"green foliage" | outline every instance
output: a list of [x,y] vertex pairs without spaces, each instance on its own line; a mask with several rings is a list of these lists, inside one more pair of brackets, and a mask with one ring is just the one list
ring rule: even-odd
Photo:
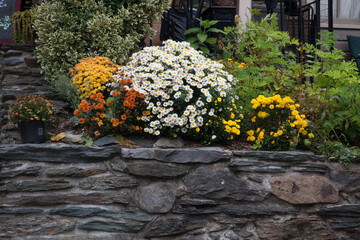
[[56,77],[56,81],[54,81],[53,87],[55,91],[59,93],[64,95],[66,98],[71,107],[74,109],[77,107],[80,101],[79,100],[79,95],[77,89],[71,82],[70,78],[65,74],[61,74],[63,75],[59,75]]
[[336,141],[324,141],[323,143],[319,144],[319,149],[320,153],[329,156],[330,159],[334,159],[338,160],[341,165],[348,169],[352,158],[359,158],[360,156],[360,148],[354,146],[352,147],[345,146],[343,143]]
[[246,28],[239,26],[235,28],[226,29],[227,36],[230,44],[224,45],[223,51],[225,56],[230,56],[232,61],[245,63],[246,67],[242,68],[234,68],[232,73],[240,80],[237,85],[237,91],[240,98],[240,105],[244,107],[245,112],[250,113],[252,110],[247,100],[255,98],[259,95],[269,95],[274,94],[288,95],[287,90],[292,88],[295,82],[301,79],[301,65],[296,63],[296,57],[294,53],[290,52],[285,52],[285,47],[291,45],[298,46],[298,41],[291,39],[287,32],[282,32],[277,29],[277,20],[275,15],[269,15],[259,22],[250,21]]
[[193,48],[197,50],[201,50],[205,55],[209,55],[210,53],[210,48],[217,44],[217,40],[215,37],[211,37],[210,33],[224,33],[223,31],[212,26],[218,23],[220,21],[216,20],[202,20],[198,18],[196,19],[199,21],[200,27],[193,28],[187,29],[189,30],[184,31],[184,35],[193,35],[185,40],[190,43]]
[[[241,27],[225,29],[226,44],[224,44],[222,50],[225,57],[222,62],[225,66],[238,80],[237,87],[240,105],[244,107],[245,120],[241,123],[251,122],[250,115],[253,110],[248,103],[248,99],[253,99],[258,95],[268,95],[277,94],[290,96],[296,102],[300,104],[299,111],[305,115],[311,126],[315,126],[317,130],[315,141],[320,149],[324,148],[324,141],[330,149],[332,144],[348,143],[357,144],[360,137],[360,79],[353,61],[344,61],[345,54],[340,50],[334,48],[335,38],[331,33],[325,33],[319,41],[317,47],[309,44],[301,44],[297,41],[290,38],[288,34],[277,29],[277,18],[273,15],[269,15],[259,22],[249,21],[246,28]],[[328,154],[335,156],[346,165],[347,160],[347,148],[343,147],[336,151]],[[241,129],[250,130],[250,126],[243,124]],[[297,50],[300,56],[296,56],[291,50]],[[264,144],[259,142],[255,147],[260,147]],[[313,150],[316,145],[311,145]]]
[[16,43],[33,43],[34,41],[34,30],[32,29],[32,25],[34,21],[34,14],[30,11],[32,10],[24,10],[26,11],[18,12],[14,12],[12,16],[11,15],[11,20],[13,24],[13,30],[14,28],[13,35],[13,42]]
[[305,76],[314,77],[314,83],[309,85],[307,90],[313,98],[318,98],[318,110],[315,122],[322,127],[323,134],[331,138],[339,141],[352,142],[360,138],[360,80],[355,63],[352,61],[345,61],[344,58],[345,55],[343,51],[332,47],[335,42],[335,36],[331,33],[323,33],[323,39],[318,40],[318,44],[325,50],[315,48],[313,45],[305,44],[304,49],[309,59],[306,63],[305,68]]
[[170,0],[121,1],[86,0],[48,0],[35,9],[35,20],[34,27],[38,36],[36,51],[37,58],[46,74],[46,79],[52,82],[55,81],[58,74],[68,74],[68,69],[86,57],[104,56],[115,62],[120,64],[126,62],[130,54],[139,48],[138,43],[147,37],[153,35],[152,25],[153,21],[159,18],[164,10],[168,8],[170,4]]

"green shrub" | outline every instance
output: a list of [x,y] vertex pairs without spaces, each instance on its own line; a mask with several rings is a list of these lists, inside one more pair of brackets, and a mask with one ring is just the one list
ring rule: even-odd
[[38,36],[36,51],[37,58],[46,74],[46,79],[52,82],[56,80],[56,76],[60,74],[68,74],[68,69],[76,64],[82,59],[89,57],[101,56],[108,57],[110,60],[119,64],[125,63],[131,53],[139,48],[138,44],[147,37],[152,35],[154,31],[151,29],[153,21],[159,18],[164,10],[168,8],[170,4],[171,0],[147,0],[139,1],[129,0],[125,1],[81,0],[48,0],[34,10],[35,16],[34,27]]

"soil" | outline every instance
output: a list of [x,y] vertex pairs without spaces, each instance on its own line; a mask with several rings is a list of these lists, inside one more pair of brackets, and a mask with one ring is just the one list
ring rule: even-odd
[[[80,127],[73,124],[71,120],[72,114],[65,112],[60,115],[54,116],[51,121],[47,124],[48,143],[51,143],[50,138],[53,136],[58,134],[62,132],[67,132],[71,131],[74,134],[80,134],[85,132]],[[215,144],[211,146],[216,146],[226,150],[253,150],[250,144],[244,141],[238,140],[225,144]],[[189,148],[204,147],[204,145],[199,142],[188,140],[190,139],[184,139],[184,148]],[[123,145],[130,148],[139,148],[136,144],[129,140],[124,135],[124,140]],[[142,138],[149,140],[154,143],[159,138],[154,136],[148,135],[141,135]]]

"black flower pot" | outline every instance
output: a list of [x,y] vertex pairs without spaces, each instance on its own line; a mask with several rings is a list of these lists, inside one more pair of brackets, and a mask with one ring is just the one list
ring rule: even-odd
[[30,120],[32,121],[24,122],[19,122],[18,125],[20,132],[21,137],[21,141],[23,144],[26,143],[44,143],[46,139],[45,138],[45,122],[38,120]]

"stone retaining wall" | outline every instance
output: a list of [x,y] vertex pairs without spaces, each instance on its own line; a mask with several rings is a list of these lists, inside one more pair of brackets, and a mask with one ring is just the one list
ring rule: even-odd
[[90,240],[134,239],[219,240],[258,239],[265,240],[294,239],[301,240],[360,239],[360,163],[353,164],[350,171],[346,171],[335,162],[329,162],[323,157],[301,152],[276,152],[224,151],[219,148],[175,149],[128,149],[115,146],[107,147],[91,147],[75,145],[52,144],[30,145],[0,145],[0,239],[27,239]]
[[52,102],[59,111],[62,111],[67,105],[64,97],[56,93],[50,88],[48,83],[44,80],[44,76],[41,72],[40,66],[34,57],[33,51],[35,46],[26,44],[2,44],[0,47],[0,127],[0,143],[14,143],[19,142],[20,138],[17,128],[14,126],[8,124],[8,108],[12,100],[13,100],[18,96],[24,94],[38,94],[43,95],[52,101]]

